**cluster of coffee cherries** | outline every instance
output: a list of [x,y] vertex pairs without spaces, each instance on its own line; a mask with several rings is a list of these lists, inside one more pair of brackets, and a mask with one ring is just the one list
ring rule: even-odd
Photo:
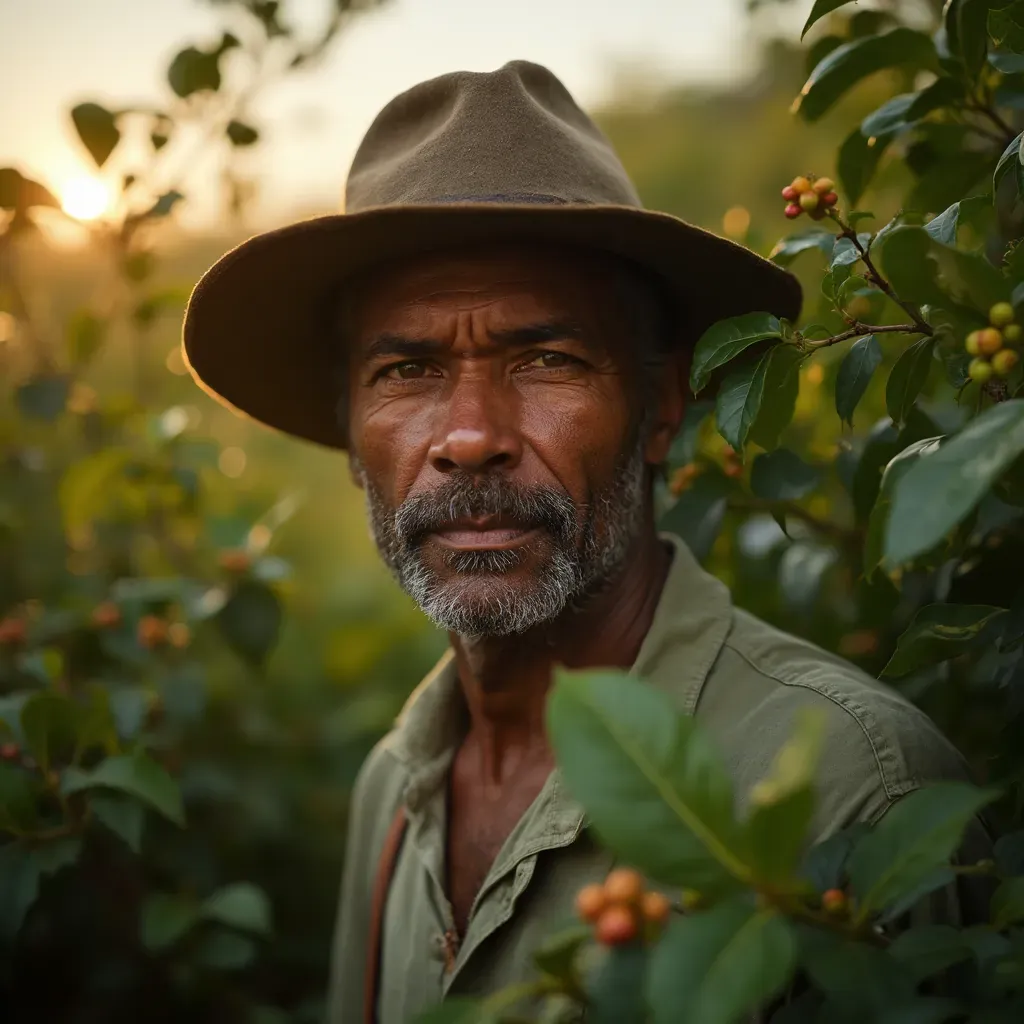
[[663,893],[646,889],[641,875],[631,868],[617,868],[610,872],[604,882],[587,885],[578,892],[576,899],[576,911],[583,920],[593,925],[596,941],[607,946],[621,945],[656,935],[667,921],[671,912],[671,903]]
[[828,177],[812,178],[805,176],[797,176],[789,185],[782,189],[782,196],[787,202],[784,213],[787,218],[794,219],[805,212],[815,221],[826,217],[828,209],[835,206],[838,200],[834,181]]
[[1015,322],[1014,308],[1007,302],[998,302],[989,309],[989,327],[972,331],[965,340],[964,349],[973,357],[968,369],[969,377],[981,385],[995,376],[1006,377],[1019,362],[1019,353],[1005,346],[1017,344],[1022,339],[1022,327]]

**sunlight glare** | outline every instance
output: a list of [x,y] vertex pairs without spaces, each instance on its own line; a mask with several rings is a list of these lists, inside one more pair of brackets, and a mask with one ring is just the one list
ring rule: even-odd
[[84,221],[93,220],[103,215],[111,207],[112,197],[109,188],[101,179],[92,176],[82,175],[67,180],[60,191],[62,207],[69,216]]

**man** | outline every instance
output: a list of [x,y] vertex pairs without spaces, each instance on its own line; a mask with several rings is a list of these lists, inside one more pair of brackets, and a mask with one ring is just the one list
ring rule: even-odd
[[[332,982],[330,1021],[404,1022],[449,995],[486,993],[530,974],[530,954],[570,908],[580,886],[604,877],[613,861],[584,830],[581,811],[561,784],[542,725],[554,665],[627,667],[664,691],[718,739],[742,795],[764,774],[802,708],[820,708],[829,726],[816,829],[821,838],[856,820],[873,822],[926,779],[963,776],[962,762],[923,715],[851,666],[733,609],[726,588],[701,570],[684,546],[655,530],[651,485],[683,416],[688,351],[703,329],[717,319],[755,309],[795,318],[800,292],[792,277],[740,247],[670,217],[645,211],[608,143],[548,70],[519,61],[490,74],[454,73],[418,86],[387,105],[370,129],[352,165],[344,213],[256,237],[221,260],[196,288],[187,317],[184,346],[196,377],[222,400],[279,429],[348,451],[352,476],[365,491],[374,539],[399,582],[451,637],[451,651],[411,698],[395,728],[369,755],[353,797]],[[958,913],[951,890],[943,914]]]

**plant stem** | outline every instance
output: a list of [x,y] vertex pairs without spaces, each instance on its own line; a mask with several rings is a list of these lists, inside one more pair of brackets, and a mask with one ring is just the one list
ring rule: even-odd
[[1019,135],[998,113],[991,105],[977,100],[972,100],[967,103],[967,108],[983,116],[996,126],[1001,134],[995,141],[1001,141],[1005,148]]
[[829,215],[841,229],[840,236],[848,238],[856,248],[867,271],[866,279],[880,290],[908,314],[916,327],[915,333],[925,334],[930,336],[934,333],[932,327],[924,320],[916,306],[906,302],[899,298],[887,280],[881,274],[872,260],[869,252],[860,241],[854,228],[842,220],[841,216],[833,210],[829,210]]
[[874,325],[865,324],[855,320],[851,324],[850,329],[839,334],[822,339],[801,339],[801,346],[811,351],[831,346],[854,337],[860,337],[872,334],[887,333],[899,333],[918,334],[923,333],[916,324]]

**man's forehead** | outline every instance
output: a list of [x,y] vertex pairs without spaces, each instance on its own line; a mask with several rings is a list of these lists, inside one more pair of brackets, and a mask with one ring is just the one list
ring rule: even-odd
[[600,283],[611,268],[603,259],[582,251],[561,248],[546,250],[538,247],[506,246],[466,252],[440,252],[427,254],[379,269],[367,276],[353,295],[356,312],[375,320],[380,317],[433,308],[468,310],[498,303],[507,308],[513,307],[527,316],[537,312],[581,313],[607,291],[607,282]]

